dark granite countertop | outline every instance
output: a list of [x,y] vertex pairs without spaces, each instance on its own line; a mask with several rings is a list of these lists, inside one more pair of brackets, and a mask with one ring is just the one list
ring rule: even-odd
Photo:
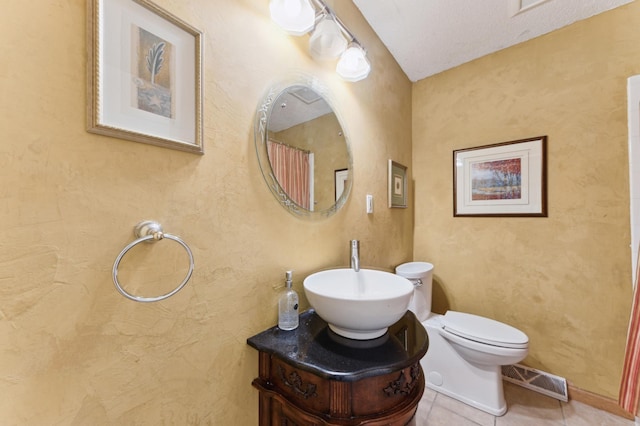
[[386,334],[376,339],[363,341],[347,339],[336,334],[330,330],[326,322],[317,315],[314,310],[311,309],[300,314],[299,328],[289,331],[284,331],[275,326],[247,339],[247,343],[259,351],[269,353],[297,368],[308,371],[326,379],[342,381],[355,381],[365,378],[388,374],[416,363],[424,356],[428,347],[428,337],[426,331],[412,312],[408,311],[398,322],[391,326]]

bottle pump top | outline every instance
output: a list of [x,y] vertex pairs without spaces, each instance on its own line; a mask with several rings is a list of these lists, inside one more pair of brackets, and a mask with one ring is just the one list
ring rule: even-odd
[[292,272],[294,271],[286,271],[286,286],[287,288],[291,288],[292,286]]

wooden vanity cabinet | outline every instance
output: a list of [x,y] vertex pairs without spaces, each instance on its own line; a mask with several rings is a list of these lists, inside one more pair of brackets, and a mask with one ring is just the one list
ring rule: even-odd
[[419,361],[427,350],[428,341],[426,332],[410,311],[382,337],[373,341],[357,342],[335,335],[312,310],[301,314],[299,329],[286,332],[275,327],[248,339],[248,343],[259,351],[259,376],[252,383],[259,391],[259,426],[271,425],[286,426],[337,425],[400,426],[411,425],[421,397],[424,391],[425,383]]

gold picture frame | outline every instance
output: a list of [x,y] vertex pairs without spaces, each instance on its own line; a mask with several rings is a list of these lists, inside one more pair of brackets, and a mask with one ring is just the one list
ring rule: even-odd
[[88,102],[87,131],[94,133],[199,154],[204,154],[202,122],[203,107],[202,32],[176,17],[148,0],[87,0],[87,43],[88,73],[87,82]]
[[408,191],[407,174],[407,167],[390,159],[388,161],[388,208],[407,208]]

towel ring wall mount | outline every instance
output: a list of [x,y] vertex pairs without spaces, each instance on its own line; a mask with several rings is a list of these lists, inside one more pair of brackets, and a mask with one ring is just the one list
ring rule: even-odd
[[[134,235],[138,238],[127,245],[117,257],[114,263],[112,271],[112,276],[115,287],[123,296],[131,300],[144,303],[161,301],[175,294],[183,288],[189,280],[194,270],[194,262],[193,255],[189,247],[182,239],[177,236],[166,233],[164,233],[162,227],[158,222],[148,220],[138,223],[134,228]],[[141,243],[155,243],[163,239],[167,239],[175,241],[185,249],[189,258],[189,269],[183,281],[173,290],[165,294],[155,297],[145,297],[133,295],[127,292],[121,285],[118,279],[118,268],[122,259],[129,250]]]

